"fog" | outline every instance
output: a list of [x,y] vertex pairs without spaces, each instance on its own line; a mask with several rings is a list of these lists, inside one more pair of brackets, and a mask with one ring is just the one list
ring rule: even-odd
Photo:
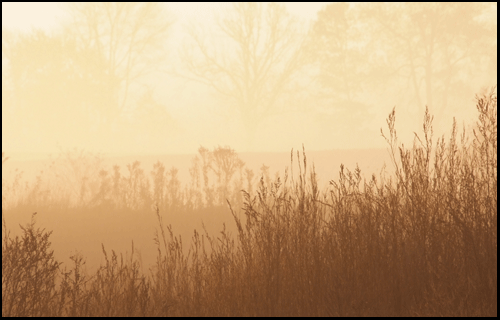
[[189,315],[308,315],[349,316],[496,315],[497,119],[497,3],[202,3],[140,2],[2,3],[2,316]]
[[2,146],[7,154],[47,154],[75,148],[107,154],[195,154],[199,147],[229,146],[238,152],[285,152],[305,146],[307,150],[385,148],[386,144],[380,134],[388,114],[396,107],[398,133],[400,140],[410,144],[415,132],[419,133],[426,104],[433,115],[436,136],[449,132],[453,116],[461,124],[476,118],[473,95],[496,83],[496,4],[386,5],[340,5],[317,3],[287,3],[283,6],[182,3],[146,5],[97,5],[41,3],[2,3]]

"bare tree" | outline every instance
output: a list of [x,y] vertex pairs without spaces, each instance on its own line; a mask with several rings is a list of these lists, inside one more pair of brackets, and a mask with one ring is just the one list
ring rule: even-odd
[[354,6],[344,2],[335,2],[327,5],[318,12],[317,18],[310,31],[308,46],[317,73],[315,77],[317,85],[312,90],[307,90],[311,96],[315,96],[318,106],[319,116],[318,123],[326,122],[330,124],[336,120],[335,127],[341,130],[363,130],[364,124],[373,118],[369,110],[369,105],[362,99],[367,82],[367,75],[370,68],[370,55],[366,45],[366,31],[363,27],[362,22],[357,17],[357,13]]
[[492,23],[484,15],[494,8],[485,3],[472,3],[410,3],[390,5],[382,4],[368,4],[359,6],[362,15],[369,18],[369,31],[376,36],[372,37],[372,41],[379,43],[388,62],[385,64],[391,78],[395,78],[402,83],[406,82],[412,92],[413,99],[419,111],[419,120],[423,116],[426,104],[434,111],[438,124],[442,116],[443,112],[450,104],[450,99],[462,93],[464,98],[472,93],[473,89],[469,84],[480,73],[491,73],[484,59],[496,61],[496,21]]
[[248,146],[252,146],[255,133],[261,121],[275,112],[278,100],[282,97],[295,72],[301,67],[303,62],[301,48],[304,37],[299,31],[297,20],[290,16],[283,5],[272,3],[268,4],[256,3],[235,3],[227,15],[217,21],[218,28],[223,34],[223,42],[217,38],[209,38],[199,29],[192,27],[189,31],[193,41],[190,45],[184,46],[183,58],[186,66],[195,79],[213,88],[219,93],[229,99],[231,104],[239,113],[245,126]]
[[70,27],[80,41],[82,46],[97,49],[102,58],[101,66],[106,70],[108,90],[114,94],[115,108],[109,111],[111,116],[116,116],[126,105],[131,86],[141,77],[156,70],[166,57],[164,47],[167,35],[173,20],[163,11],[163,4],[154,2],[107,2],[85,3],[72,3],[69,8],[74,20]]

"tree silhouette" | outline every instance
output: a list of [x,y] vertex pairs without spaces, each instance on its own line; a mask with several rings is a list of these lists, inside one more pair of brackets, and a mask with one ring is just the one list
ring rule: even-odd
[[224,37],[209,39],[202,30],[192,27],[189,31],[193,42],[184,46],[183,58],[189,72],[197,80],[211,87],[228,100],[230,106],[239,112],[247,134],[247,144],[251,148],[256,131],[262,120],[276,113],[277,102],[283,95],[294,74],[303,64],[303,55],[300,49],[304,38],[299,31],[297,21],[289,15],[283,5],[273,3],[264,5],[260,3],[235,3],[230,12],[218,21],[217,25]]
[[406,83],[411,90],[411,95],[418,109],[419,120],[424,113],[425,105],[429,106],[438,119],[449,103],[450,98],[458,93],[468,96],[475,92],[470,83],[477,73],[490,72],[481,61],[485,58],[497,60],[491,56],[493,45],[496,52],[496,26],[488,25],[488,20],[481,17],[491,8],[485,3],[406,3],[392,5],[378,4],[364,4],[359,6],[362,16],[367,19],[370,27],[366,29],[373,35],[372,40],[378,42],[378,47],[383,51],[384,67],[387,71],[386,75],[391,78],[399,78],[398,82]]
[[114,95],[114,102],[108,109],[109,118],[115,117],[125,108],[132,85],[142,77],[156,71],[167,56],[165,48],[165,43],[172,21],[163,9],[163,4],[152,2],[105,2],[85,3],[71,3],[68,7],[74,21],[68,27],[68,32],[73,33],[80,45],[86,48],[94,48],[102,57],[101,66],[105,70],[107,77],[106,89]]
[[103,71],[95,62],[101,60],[97,53],[89,49],[80,49],[73,40],[61,35],[49,35],[42,31],[36,31],[29,34],[21,35],[9,45],[7,51],[9,71],[7,75],[10,85],[8,90],[12,97],[10,108],[20,120],[19,124],[24,135],[32,138],[62,141],[71,138],[73,143],[81,143],[91,132],[91,123],[95,122],[97,114],[108,102],[107,93],[103,88]]
[[329,114],[334,114],[337,119],[342,119],[341,124],[357,123],[356,129],[360,128],[360,123],[367,119],[367,106],[361,99],[369,70],[369,55],[366,51],[366,43],[360,21],[356,15],[356,11],[347,3],[330,3],[319,12],[308,37],[307,48],[311,53],[312,62],[316,67],[316,80],[317,86],[315,94],[324,107],[319,110],[323,118]]

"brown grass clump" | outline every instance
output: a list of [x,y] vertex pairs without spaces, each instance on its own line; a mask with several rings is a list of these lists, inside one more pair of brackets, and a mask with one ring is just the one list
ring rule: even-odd
[[[34,214],[30,224],[22,228],[23,236],[11,237],[3,220],[2,257],[2,316],[497,316],[497,111],[496,90],[477,98],[478,122],[471,138],[464,131],[458,140],[455,120],[449,139],[441,138],[433,142],[432,116],[426,111],[423,123],[423,137],[416,135],[411,149],[397,143],[394,109],[387,120],[389,134],[383,135],[390,147],[395,172],[364,180],[358,167],[353,172],[341,165],[338,180],[332,180],[327,190],[319,190],[314,167],[308,168],[306,155],[297,153],[297,166],[291,153],[291,169],[273,181],[266,182],[263,175],[254,193],[248,187],[239,200],[231,191],[244,183],[241,179],[228,188],[228,181],[244,167],[228,149],[202,150],[192,173],[198,177],[182,201],[176,201],[182,192],[172,170],[168,176],[161,164],[155,165],[153,174],[153,192],[147,197],[149,187],[137,163],[129,166],[129,174],[122,178],[117,168],[112,178],[101,172],[103,199],[120,200],[127,207],[143,208],[145,199],[152,196],[159,227],[154,238],[158,253],[155,265],[144,274],[134,253],[125,257],[102,249],[105,263],[91,276],[84,271],[85,260],[77,255],[70,257],[75,265],[68,271],[54,258],[49,241],[51,233],[35,228]],[[219,205],[223,198],[233,200],[227,201],[236,225],[233,229],[224,225],[221,232],[215,235],[195,230],[186,253],[181,236],[174,235],[172,225],[164,226],[162,212],[168,209],[186,213],[203,206]],[[209,173],[216,176],[215,184],[207,178]],[[223,162],[224,156],[234,162]]]
[[11,238],[3,222],[2,257],[2,316],[50,316],[57,315],[57,300],[58,294],[55,283],[60,264],[54,258],[53,253],[50,249],[49,239],[51,232],[46,232],[35,227],[35,219],[36,213],[33,213],[31,223],[25,226],[21,226],[23,233],[22,237]]

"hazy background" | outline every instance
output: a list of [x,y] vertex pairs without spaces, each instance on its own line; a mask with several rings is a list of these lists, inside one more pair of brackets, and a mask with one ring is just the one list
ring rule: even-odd
[[386,143],[379,133],[389,112],[396,107],[398,133],[402,142],[411,143],[414,131],[419,132],[426,104],[434,116],[435,135],[449,131],[453,116],[461,124],[475,118],[474,95],[486,87],[497,84],[497,28],[496,3],[381,4],[287,3],[283,5],[208,3],[108,3],[104,4],[12,3],[2,2],[2,149],[10,156],[31,153],[54,153],[75,148],[108,154],[195,154],[199,147],[229,146],[239,152],[289,151],[305,145],[306,150],[385,148]]
[[[58,206],[49,196],[62,197],[69,193],[75,198],[87,200],[96,195],[83,187],[94,183],[102,183],[112,175],[115,164],[120,166],[124,177],[133,161],[140,161],[140,177],[150,179],[154,162],[161,161],[169,171],[174,166],[183,192],[191,188],[190,171],[195,165],[194,158],[201,146],[212,152],[220,146],[232,148],[254,174],[252,182],[256,185],[267,169],[270,179],[290,165],[290,150],[306,150],[308,165],[314,162],[321,190],[332,179],[338,178],[341,162],[352,171],[357,163],[364,175],[378,174],[384,163],[391,165],[387,145],[380,132],[381,127],[387,133],[386,118],[395,106],[399,141],[410,147],[416,132],[420,134],[426,104],[434,118],[434,136],[450,133],[453,116],[468,129],[477,118],[474,96],[497,83],[497,4],[492,3],[372,4],[322,3],[248,4],[242,3],[2,3],[2,150],[9,159],[2,167],[3,207],[15,207],[18,196],[26,202],[7,213],[7,224],[19,232],[18,223],[26,223],[36,210],[40,223],[54,231],[53,239],[56,252],[66,259],[76,247],[95,265],[102,259],[101,243],[121,251],[130,250],[131,240],[142,250],[144,263],[154,261],[156,253],[152,237],[157,221],[153,212],[126,212]],[[194,228],[200,228],[199,216],[167,211],[168,221],[189,240]],[[225,202],[203,216],[211,234],[217,234],[223,222],[235,227]],[[39,198],[48,202],[48,208],[36,204]]]

